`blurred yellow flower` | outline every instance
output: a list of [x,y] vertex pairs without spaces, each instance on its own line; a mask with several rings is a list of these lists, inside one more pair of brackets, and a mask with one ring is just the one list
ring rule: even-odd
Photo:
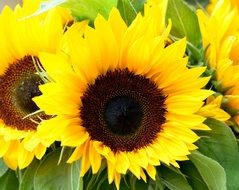
[[197,12],[198,17],[203,40],[203,44],[206,50],[205,54],[209,64],[210,68],[215,71],[215,76],[213,79],[216,85],[214,86],[216,91],[222,94],[227,101],[223,105],[228,112],[232,117],[238,125],[238,117],[239,103],[239,96],[238,92],[239,88],[239,37],[239,12],[238,8],[233,6],[229,1],[225,0],[226,1],[218,1],[213,8],[210,15],[208,15],[201,10]]

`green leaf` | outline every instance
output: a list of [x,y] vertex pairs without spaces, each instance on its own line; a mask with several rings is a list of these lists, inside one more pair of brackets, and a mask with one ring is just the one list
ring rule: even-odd
[[23,175],[22,180],[20,184],[19,190],[34,190],[34,185],[33,183],[35,174],[37,169],[38,169],[40,162],[39,160],[35,159],[26,169],[26,170]]
[[0,189],[3,190],[17,190],[19,186],[19,183],[17,178],[16,175],[15,171],[9,169],[0,179]]
[[239,166],[239,157],[237,141],[231,129],[225,123],[218,121],[214,119],[207,119],[205,123],[213,130],[207,131],[201,131],[197,133],[201,136],[201,137],[197,144],[201,153],[215,160],[225,169],[227,180],[227,188],[228,190],[232,190],[239,189],[239,182],[238,178]]
[[106,18],[108,18],[108,16],[112,8],[117,6],[117,0],[67,0],[67,2],[63,5],[66,7],[70,9],[72,13],[73,16],[79,21],[87,19],[91,20],[91,24],[99,13],[100,14]]
[[162,182],[168,189],[173,190],[192,190],[192,189],[185,177],[181,174],[170,169],[164,166],[161,166],[159,169],[160,175],[161,173],[161,178]]
[[146,1],[147,0],[131,0],[131,2],[137,12],[137,13],[145,11],[144,10],[144,5]]
[[181,0],[168,0],[168,5],[166,13],[166,17],[167,19],[171,19],[173,24],[172,31],[171,31],[173,35],[179,38],[185,37],[186,36],[188,41],[198,47],[201,43],[201,35],[198,20],[196,14],[191,10],[189,6]]
[[223,168],[219,163],[212,159],[203,155],[197,151],[194,151],[193,153],[188,156],[197,169],[202,177],[204,181],[207,185],[209,190],[227,190],[226,185],[226,176],[225,172]]
[[207,185],[206,185],[197,169],[192,163],[191,161],[184,161],[180,166],[182,172],[186,175],[187,179],[193,190],[208,190],[208,189]]
[[188,49],[190,50],[190,54],[192,54],[197,61],[201,60],[203,56],[202,55],[202,42],[200,30],[198,21],[197,17],[195,13],[184,1],[180,0],[168,0],[168,5],[166,13],[166,20],[171,19],[172,21],[172,28],[171,33],[174,37],[178,38],[182,38],[186,36],[188,43]]
[[137,14],[137,12],[132,3],[130,0],[118,0],[118,2],[117,7],[120,12],[122,17],[127,25],[129,26],[135,18]]
[[5,164],[3,160],[4,159],[0,159],[0,177],[4,175],[4,174],[8,169],[8,168]]
[[54,189],[58,190],[59,189],[76,190],[80,190],[80,186],[81,187],[79,174],[80,166],[79,162],[75,162],[71,164],[67,164],[66,162],[69,157],[71,153],[71,150],[65,150],[61,157],[61,161],[58,165],[59,158],[61,154],[61,152],[58,148],[58,150],[54,151],[47,155],[40,165],[36,171],[34,181],[34,190],[50,190]]

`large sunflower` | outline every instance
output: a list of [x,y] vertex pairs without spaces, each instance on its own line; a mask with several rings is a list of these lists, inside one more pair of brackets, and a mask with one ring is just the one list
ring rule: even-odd
[[81,158],[81,177],[91,168],[94,174],[99,170],[102,160],[107,161],[109,183],[114,182],[119,189],[121,174],[125,174],[128,170],[138,178],[146,179],[145,172],[155,180],[156,168],[160,163],[171,164],[179,168],[177,161],[187,160],[191,150],[198,148],[193,143],[200,138],[191,130],[208,130],[209,128],[203,124],[204,118],[196,113],[203,104],[203,100],[209,96],[212,92],[200,89],[208,82],[209,78],[200,78],[201,74],[205,71],[204,67],[190,69],[186,67],[188,59],[184,56],[186,45],[185,38],[165,47],[165,45],[171,25],[160,35],[157,28],[162,24],[158,22],[157,13],[152,9],[144,18],[139,14],[131,25],[127,27],[117,10],[113,8],[107,21],[99,14],[94,23],[95,28],[87,27],[83,37],[72,28],[65,33],[69,48],[67,54],[58,54],[40,53],[40,60],[53,81],[39,87],[43,95],[33,99],[40,108],[50,115],[57,116],[41,124],[38,134],[44,139],[44,143],[51,143],[50,137],[60,138],[62,146],[76,147],[68,162],[70,163]]
[[13,12],[7,5],[0,15],[0,64],[0,137],[0,142],[1,146],[0,151],[0,155],[11,169],[15,169],[18,167],[21,169],[25,167],[31,162],[35,155],[37,158],[41,158],[45,154],[46,147],[40,143],[36,138],[34,138],[37,131],[38,122],[42,119],[46,119],[46,117],[43,113],[28,117],[25,117],[29,114],[38,110],[38,106],[30,99],[41,94],[38,88],[38,85],[43,83],[40,77],[36,74],[36,70],[34,66],[34,60],[37,61],[39,51],[55,52],[58,48],[63,34],[63,30],[62,19],[54,10],[50,12],[43,17],[34,17],[25,20],[18,17],[19,15],[23,16],[23,13],[31,13],[27,10],[28,4],[21,7],[18,4]]
[[[223,95],[224,95],[223,105],[226,110],[231,114],[233,120],[239,125],[239,117],[238,113],[239,107],[239,56],[238,52],[239,50],[239,13],[237,8],[233,8],[230,2],[226,1],[218,1],[215,7],[212,11],[211,15],[206,15],[202,10],[198,11],[199,22],[203,40],[203,44],[206,49],[206,57],[209,63],[209,67],[215,71],[214,84],[215,90]],[[215,32],[215,27],[217,29]]]

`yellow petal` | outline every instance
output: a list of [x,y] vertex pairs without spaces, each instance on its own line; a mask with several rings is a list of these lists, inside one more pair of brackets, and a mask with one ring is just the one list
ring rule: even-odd
[[155,167],[149,164],[147,168],[146,169],[147,172],[150,177],[154,180],[156,180],[156,171]]
[[18,147],[18,165],[19,169],[22,169],[26,167],[30,164],[34,157],[34,153],[32,152],[27,151],[23,146],[21,143]]
[[97,173],[101,165],[101,158],[100,154],[96,151],[93,144],[94,144],[94,142],[90,142],[89,151],[89,158],[91,165],[92,169],[92,173],[95,174]]
[[84,147],[83,151],[84,151],[82,155],[81,168],[80,176],[83,177],[90,167],[89,152],[89,146],[90,142],[88,140],[84,145]]
[[126,171],[129,169],[130,165],[130,164],[127,154],[123,152],[120,152],[116,154],[116,170],[117,172],[122,174],[126,174]]

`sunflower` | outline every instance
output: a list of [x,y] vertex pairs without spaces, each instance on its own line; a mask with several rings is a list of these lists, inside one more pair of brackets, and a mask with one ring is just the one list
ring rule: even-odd
[[30,99],[41,94],[38,88],[38,85],[43,83],[40,77],[36,74],[37,70],[34,66],[34,62],[38,61],[38,55],[39,51],[55,52],[58,48],[63,34],[63,30],[62,19],[54,10],[50,12],[43,17],[34,17],[24,20],[19,18],[19,15],[23,15],[24,12],[29,12],[27,4],[24,4],[21,8],[18,4],[13,12],[7,5],[0,14],[0,39],[1,43],[0,48],[1,53],[0,56],[0,105],[0,142],[1,144],[0,155],[11,169],[21,169],[27,166],[35,156],[39,159],[45,154],[46,147],[38,141],[35,135],[37,132],[37,127],[41,119],[47,119],[46,115],[41,113],[31,116],[27,116],[39,109],[35,103]]
[[[208,61],[210,68],[215,71],[215,76],[213,79],[214,87],[217,92],[224,96],[222,105],[228,113],[232,116],[232,120],[239,124],[238,115],[239,106],[238,101],[239,103],[239,56],[237,52],[239,51],[239,12],[237,8],[233,8],[232,4],[227,1],[219,1],[215,7],[212,11],[211,15],[206,15],[203,11],[199,10],[197,13],[198,17],[203,40],[203,44],[206,50],[206,57]],[[215,27],[217,29],[215,32]]]
[[128,28],[117,10],[113,9],[110,14],[109,19],[105,20],[102,16],[98,15],[94,23],[95,28],[86,27],[84,37],[72,28],[65,33],[69,47],[67,54],[61,53],[55,54],[41,53],[39,57],[52,81],[38,87],[43,94],[33,99],[40,108],[50,115],[55,115],[55,117],[41,124],[38,135],[47,143],[51,143],[51,138],[60,139],[62,146],[76,147],[68,162],[71,163],[81,158],[81,177],[91,168],[94,175],[98,171],[103,161],[107,162],[109,183],[114,182],[119,190],[121,176],[129,171],[137,177],[146,180],[145,171],[153,179],[155,179],[156,171],[155,167],[163,163],[179,167],[177,161],[187,160],[191,150],[198,148],[193,143],[200,138],[191,130],[210,130],[207,126],[203,124],[204,118],[196,113],[203,104],[203,100],[213,93],[211,91],[200,89],[208,83],[209,78],[201,78],[200,75],[205,71],[204,67],[190,69],[186,67],[188,60],[185,56],[186,40],[182,39],[165,47],[165,40],[167,40],[171,24],[161,34],[158,29],[162,24],[158,22],[157,9],[152,9],[143,17],[140,13]]

